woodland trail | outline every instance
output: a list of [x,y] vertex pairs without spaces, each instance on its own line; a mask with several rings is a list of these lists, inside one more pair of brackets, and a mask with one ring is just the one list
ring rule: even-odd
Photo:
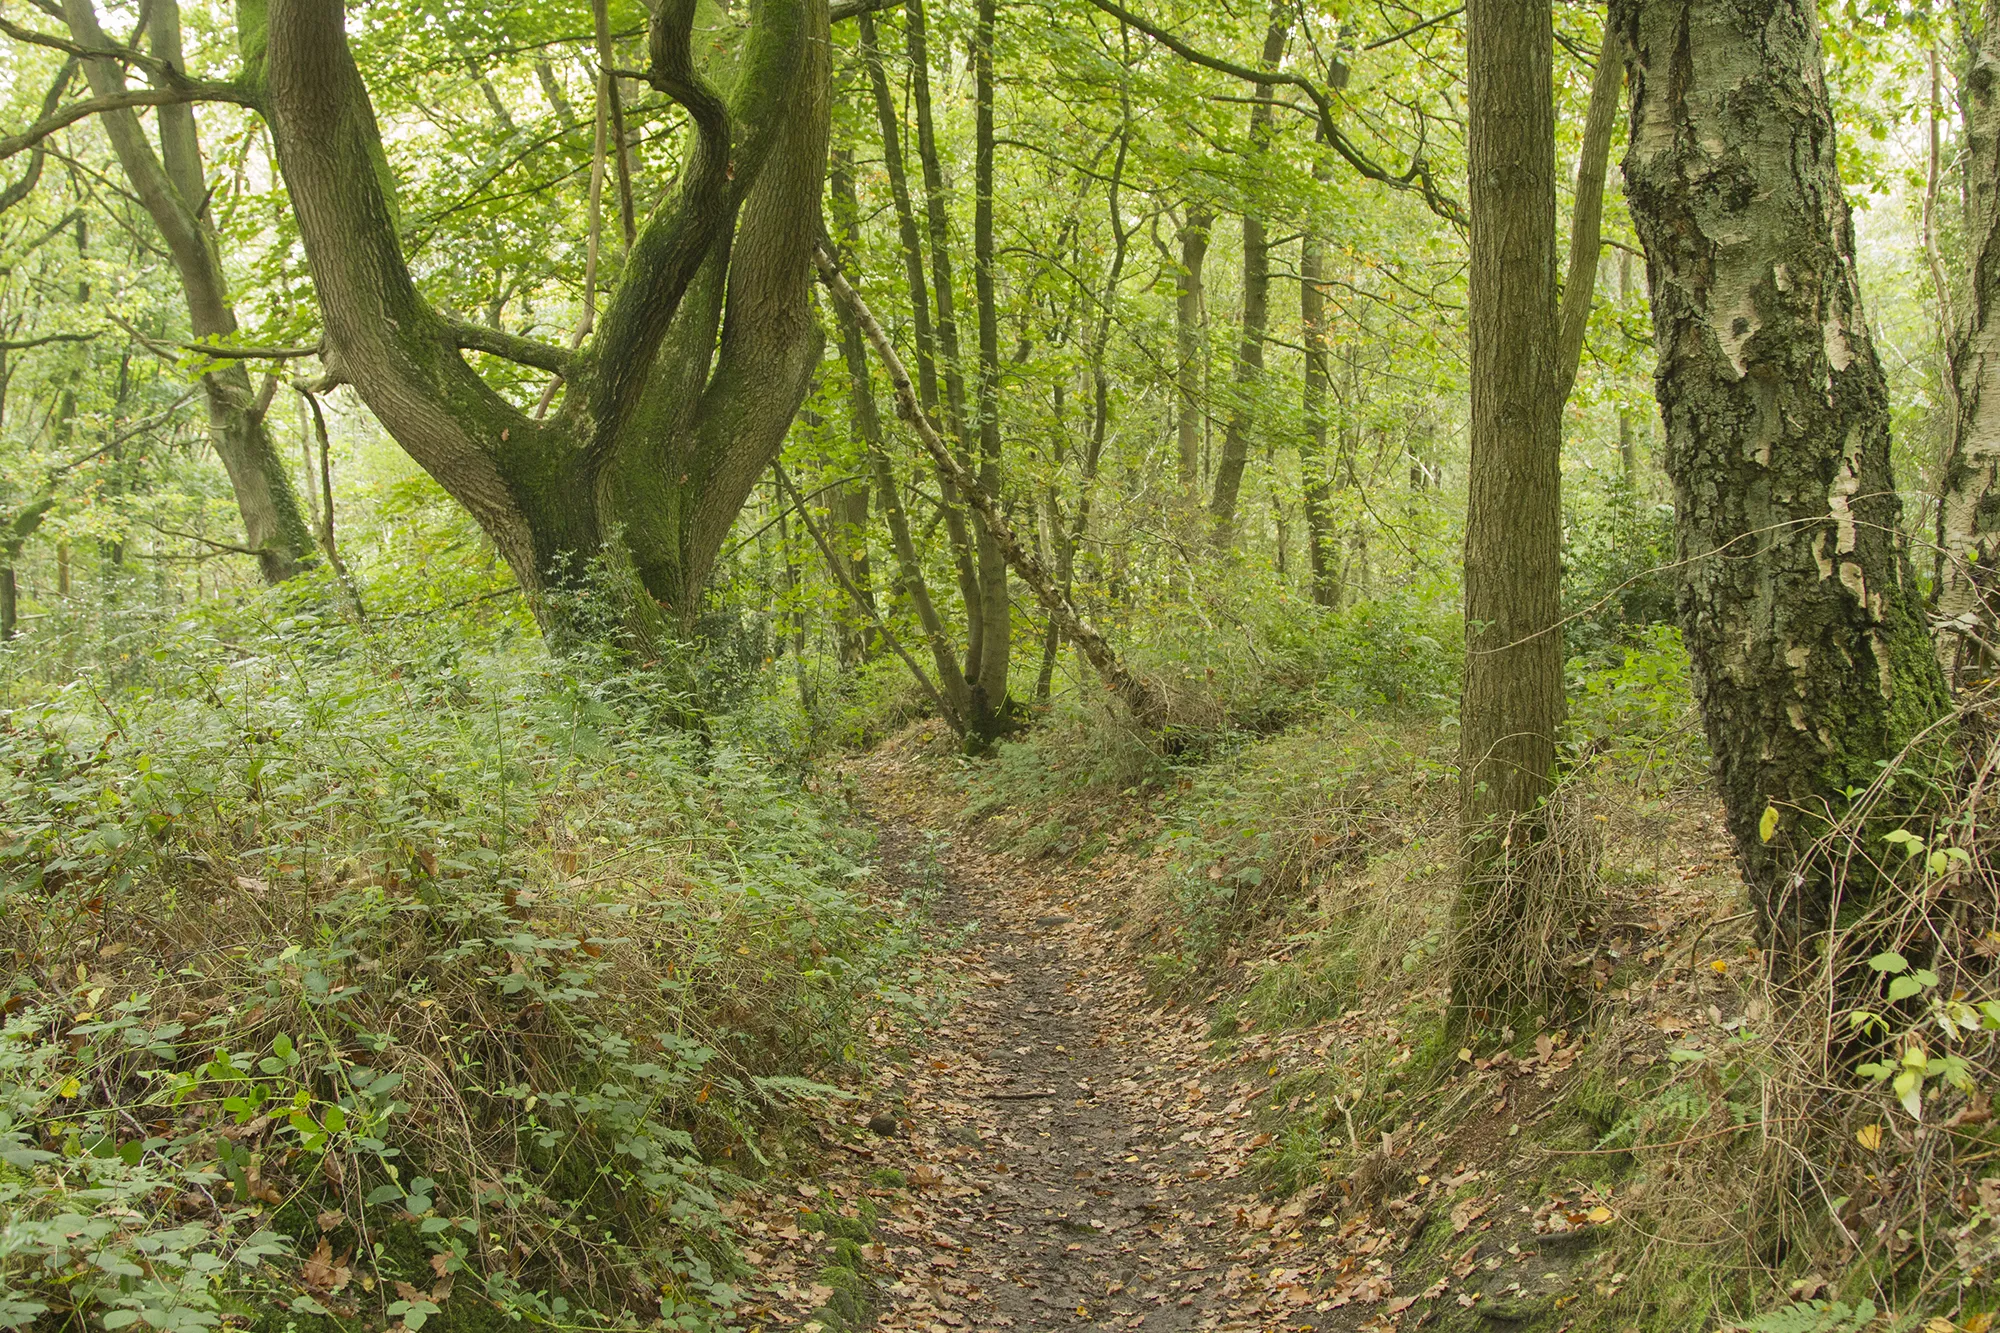
[[[1136,1329],[1165,1333],[1211,1328],[1314,1328],[1296,1315],[1277,1322],[1238,1306],[1264,1304],[1230,1277],[1228,1212],[1246,1194],[1204,1150],[1212,1137],[1195,1118],[1223,1123],[1243,1107],[1214,1106],[1188,1021],[1150,1006],[1137,975],[1107,959],[1112,950],[1088,912],[1055,900],[1045,885],[996,878],[968,856],[947,849],[937,859],[935,913],[940,928],[963,933],[958,958],[979,983],[928,1053],[935,1074],[907,1108],[917,1146],[935,1146],[965,1185],[946,1216],[963,1230],[962,1276],[979,1281],[983,1296],[963,1312],[975,1328]],[[881,1328],[929,1328],[930,1291],[886,1292]],[[883,863],[904,875],[926,859],[920,834],[906,824],[883,826]]]
[[935,946],[958,976],[963,998],[930,1033],[910,1064],[881,1066],[875,1103],[853,1118],[893,1116],[897,1132],[870,1140],[868,1161],[902,1171],[908,1189],[878,1190],[877,1243],[868,1247],[877,1327],[886,1330],[1270,1330],[1352,1327],[1355,1321],[1326,1322],[1322,1269],[1310,1260],[1306,1213],[1318,1190],[1281,1209],[1262,1205],[1244,1172],[1252,1152],[1270,1140],[1251,1123],[1269,1081],[1213,1058],[1203,1010],[1164,1006],[1148,995],[1137,965],[1073,867],[1030,867],[945,834],[936,788],[898,765],[874,760],[856,774],[863,809],[879,830],[878,863],[888,886],[929,904]]
[[[824,1316],[840,1297],[841,1243],[862,1275],[871,1326],[897,1333],[982,1333],[1003,1330],[1289,1333],[1483,1327],[1558,1311],[1588,1289],[1614,1296],[1623,1277],[1595,1237],[1616,1214],[1596,1185],[1548,1177],[1546,1162],[1512,1162],[1517,1129],[1562,1114],[1583,1046],[1567,1032],[1537,1035],[1532,1053],[1461,1059],[1426,1107],[1440,1125],[1404,1124],[1364,1150],[1347,1120],[1352,1176],[1289,1177],[1290,1193],[1264,1194],[1254,1163],[1291,1118],[1314,1117],[1314,1093],[1299,1078],[1331,1069],[1357,1081],[1371,1064],[1402,1065],[1413,1053],[1399,1013],[1355,1008],[1306,1026],[1211,1034],[1208,1005],[1163,1003],[1146,985],[1130,933],[1145,916],[1144,892],[1168,854],[1137,819],[1085,864],[989,851],[963,821],[964,794],[912,751],[930,743],[915,732],[846,767],[842,788],[876,828],[880,897],[915,907],[929,937],[928,966],[952,999],[919,1033],[898,1022],[878,1026],[869,1079],[819,1132],[829,1149],[812,1181],[745,1199],[737,1210],[754,1270],[747,1333],[856,1327]],[[1663,1058],[1666,1007],[1611,1038],[1637,1069]],[[1679,1013],[1721,980],[1705,966],[1650,998]],[[1655,912],[1715,905],[1698,883],[1650,893]],[[1335,1134],[1337,1097],[1315,1114]],[[1684,1035],[1697,1020],[1677,1017],[1666,1027]]]

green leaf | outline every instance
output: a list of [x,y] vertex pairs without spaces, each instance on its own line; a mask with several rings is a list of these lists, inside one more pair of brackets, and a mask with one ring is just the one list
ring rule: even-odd
[[1918,994],[1924,987],[1918,978],[1906,975],[1893,978],[1889,985],[1887,997],[1890,1002],[1896,1002]]
[[1871,958],[1868,965],[1876,971],[1899,973],[1906,971],[1909,965],[1906,960],[1900,953],[1893,951],[1886,951]]
[[1924,1079],[1921,1068],[1906,1067],[1893,1079],[1892,1088],[1904,1109],[1915,1119],[1921,1119],[1921,1091]]

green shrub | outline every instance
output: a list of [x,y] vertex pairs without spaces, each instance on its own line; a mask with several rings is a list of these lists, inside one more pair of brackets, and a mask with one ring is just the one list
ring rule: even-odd
[[44,645],[0,657],[13,708],[0,723],[0,943],[16,960],[0,1051],[0,1328],[88,1317],[108,1327],[203,1328],[237,1308],[408,1329],[494,1306],[508,1318],[590,1325],[634,1317],[706,1329],[730,1303],[738,1266],[720,1199],[785,1154],[788,1107],[834,1095],[826,1080],[854,1073],[868,1016],[916,1002],[897,981],[910,944],[852,888],[860,844],[743,750],[674,728],[683,702],[650,673],[563,662],[456,625],[398,619],[364,632],[293,592],[235,614],[200,609],[169,625],[125,626],[123,651],[60,689],[42,687]]

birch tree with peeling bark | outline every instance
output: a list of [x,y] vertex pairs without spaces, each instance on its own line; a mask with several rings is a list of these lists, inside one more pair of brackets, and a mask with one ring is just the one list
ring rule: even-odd
[[1786,952],[1830,922],[1842,886],[1802,860],[1832,819],[1949,706],[1900,526],[1902,511],[1890,465],[1890,422],[1885,378],[1866,324],[1855,269],[1853,229],[1840,177],[1816,9],[1808,0],[1776,0],[1752,8],[1726,0],[1616,0],[1613,17],[1627,43],[1632,133],[1624,167],[1629,204],[1647,256],[1667,470],[1675,488],[1681,620],[1730,833],[1752,891],[1764,940]]

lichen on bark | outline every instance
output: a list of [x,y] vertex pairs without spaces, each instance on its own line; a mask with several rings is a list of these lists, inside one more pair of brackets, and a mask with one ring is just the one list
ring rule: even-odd
[[1890,421],[1884,376],[1867,328],[1855,272],[1851,221],[1839,176],[1815,10],[1806,0],[1747,6],[1728,0],[1617,0],[1613,16],[1627,39],[1632,128],[1624,175],[1632,214],[1647,253],[1667,468],[1675,488],[1681,620],[1728,821],[1768,941],[1793,942],[1827,924],[1842,886],[1805,859],[1813,841],[1949,706],[1901,528],[1902,511],[1890,467]]

